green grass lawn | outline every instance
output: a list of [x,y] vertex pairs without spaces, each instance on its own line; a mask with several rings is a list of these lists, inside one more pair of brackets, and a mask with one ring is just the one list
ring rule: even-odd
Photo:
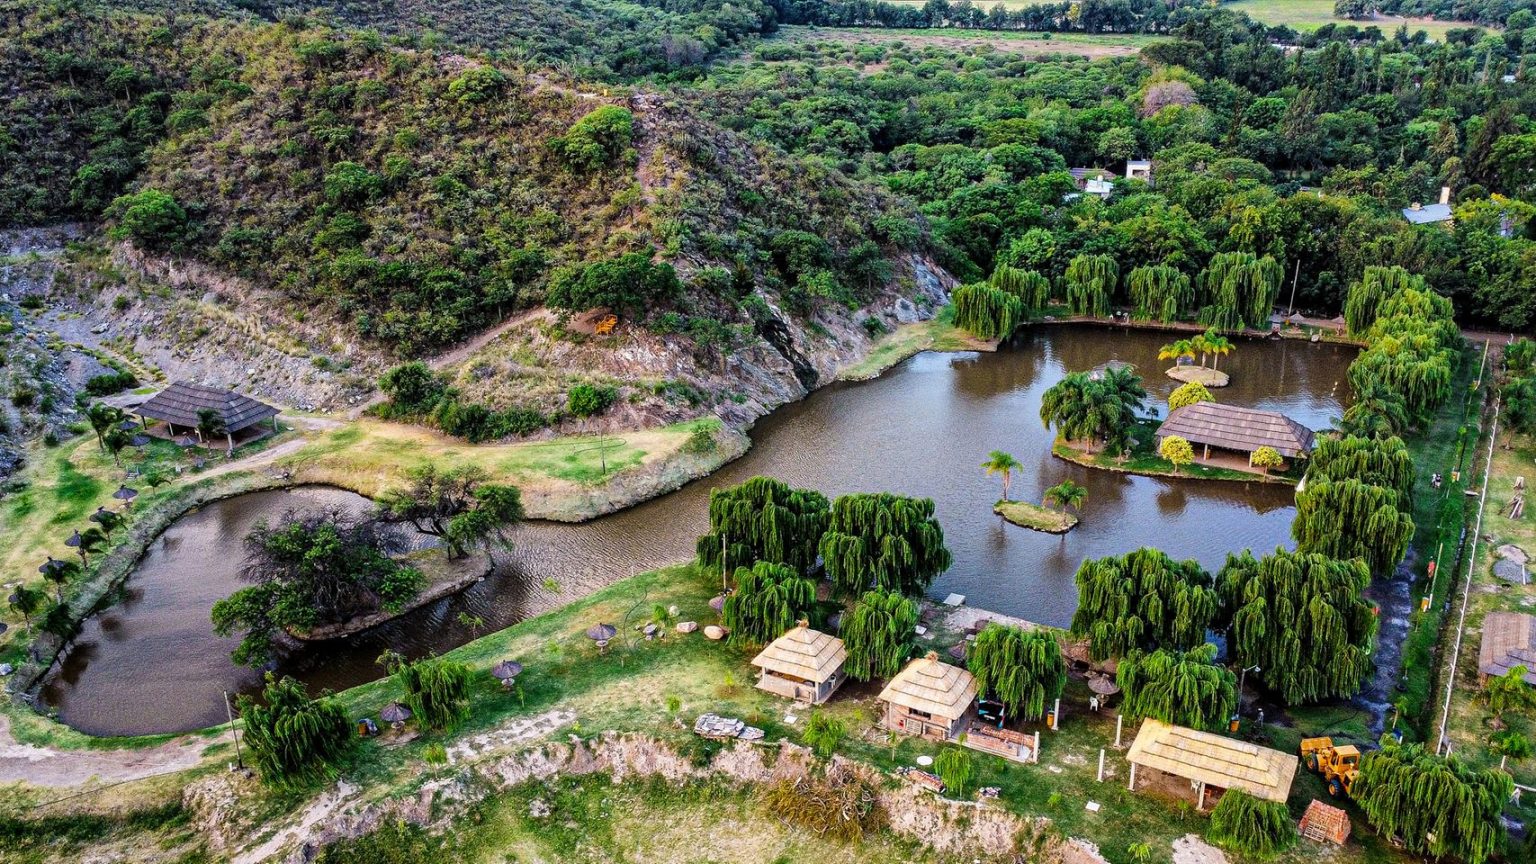
[[998,341],[982,340],[955,326],[953,305],[946,305],[930,320],[900,326],[894,331],[879,338],[865,357],[860,361],[842,370],[838,376],[839,380],[857,381],[873,379],[889,368],[914,355],[928,350],[948,352],[965,351],[995,351]]
[[994,507],[994,512],[1013,524],[1050,533],[1064,533],[1076,525],[1079,521],[1077,517],[1062,510],[1057,510],[1023,501],[998,501]]

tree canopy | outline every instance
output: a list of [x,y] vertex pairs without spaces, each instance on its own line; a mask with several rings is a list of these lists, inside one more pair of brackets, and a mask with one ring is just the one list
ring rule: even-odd
[[1079,602],[1071,624],[1072,635],[1089,638],[1094,660],[1126,656],[1131,650],[1190,649],[1203,643],[1206,632],[1219,613],[1220,600],[1209,574],[1195,560],[1175,561],[1158,549],[1142,548],[1126,555],[1085,560],[1074,577],[1079,590]]
[[1454,756],[1440,758],[1419,744],[1387,744],[1381,749],[1364,753],[1351,794],[1374,828],[1385,834],[1401,838],[1407,851],[1436,858],[1453,857],[1469,864],[1482,864],[1494,853],[1504,833],[1499,817],[1514,790],[1511,776],[1501,771],[1471,769]]
[[275,524],[260,523],[245,540],[246,557],[242,579],[254,583],[215,603],[211,612],[215,634],[226,637],[242,630],[245,635],[231,656],[239,663],[258,667],[272,661],[278,637],[286,630],[306,630],[377,610],[398,611],[419,594],[426,582],[420,571],[390,558],[406,548],[402,536],[375,520],[339,510],[313,512],[289,511]]
[[1105,449],[1115,452],[1126,449],[1146,395],[1141,379],[1127,368],[1109,368],[1098,379],[1081,372],[1070,373],[1046,391],[1042,399],[1040,414],[1043,425],[1047,428],[1055,427],[1058,435],[1067,440],[1103,444]]
[[734,591],[726,597],[723,611],[723,620],[732,641],[752,645],[763,645],[781,636],[798,620],[808,615],[815,602],[815,584],[788,566],[759,560],[750,567],[743,566],[736,569]]
[[418,531],[440,539],[447,549],[450,558],[461,557],[473,548],[504,549],[511,547],[510,530],[525,518],[519,490],[514,486],[490,483],[484,469],[468,464],[445,470],[429,463],[410,472],[408,486],[387,491],[378,499],[381,511],[387,519],[408,523]]
[[1389,574],[1403,557],[1414,531],[1412,518],[1397,507],[1401,498],[1395,490],[1352,479],[1333,480],[1324,478],[1309,482],[1296,493],[1296,513],[1291,528],[1299,552],[1319,553],[1335,559],[1361,559],[1367,564],[1372,575],[1379,577]]
[[299,784],[332,777],[354,741],[352,726],[344,708],[327,694],[312,699],[303,684],[287,676],[280,679],[268,671],[260,700],[243,694],[237,698],[238,711],[244,724],[244,743],[249,750],[257,770],[265,782],[282,785]]
[[829,520],[830,504],[825,496],[814,490],[795,489],[774,478],[754,477],[736,486],[711,490],[709,510],[710,531],[697,540],[696,550],[702,564],[711,568],[721,567],[722,541],[727,561],[739,566],[761,561],[784,564],[803,574],[810,572],[817,560],[821,541]]
[[1337,560],[1320,554],[1280,550],[1256,560],[1250,552],[1230,556],[1216,578],[1225,609],[1229,657],[1240,667],[1260,666],[1259,679],[1287,704],[1297,705],[1329,698],[1352,696],[1362,687],[1373,666],[1371,660],[1378,623],[1375,606],[1362,595],[1370,581],[1370,572],[1362,560]]
[[891,678],[898,673],[910,649],[919,617],[917,603],[897,592],[877,589],[864,593],[844,615],[839,634],[844,641],[847,657],[844,668],[851,679],[862,681]]
[[939,574],[948,569],[953,558],[945,545],[943,531],[935,516],[932,499],[907,497],[886,493],[841,495],[834,503],[820,549],[826,573],[838,593],[846,597],[857,596],[872,587],[919,597]]
[[1060,644],[1052,633],[1042,629],[1027,630],[993,623],[983,628],[967,650],[967,666],[976,679],[979,692],[985,697],[1002,703],[1009,716],[1029,720],[1043,717],[1051,703],[1060,696],[1068,678]]
[[1188,651],[1161,649],[1150,652],[1133,650],[1120,661],[1116,673],[1116,681],[1123,693],[1122,711],[1133,718],[1150,717],[1169,723],[1210,731],[1223,727],[1237,706],[1237,678],[1231,671],[1215,663],[1216,647],[1208,643]]

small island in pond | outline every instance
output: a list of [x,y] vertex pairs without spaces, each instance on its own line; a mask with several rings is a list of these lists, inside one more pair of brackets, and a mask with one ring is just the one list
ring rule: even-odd
[[999,501],[994,506],[993,511],[1012,524],[1046,533],[1065,534],[1079,523],[1078,517],[1064,511],[1060,511],[1023,501]]

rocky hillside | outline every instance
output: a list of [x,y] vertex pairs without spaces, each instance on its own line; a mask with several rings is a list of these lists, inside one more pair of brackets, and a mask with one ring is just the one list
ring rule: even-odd
[[[401,359],[426,358],[444,375],[461,407],[514,414],[519,422],[466,437],[641,425],[711,414],[742,424],[830,379],[894,322],[929,314],[952,281],[926,257],[926,231],[909,206],[878,185],[721,127],[703,109],[643,90],[578,83],[557,73],[444,50],[385,43],[377,34],[293,20],[281,23],[71,7],[66,25],[30,3],[0,7],[0,61],[17,81],[0,121],[21,147],[0,151],[0,179],[31,220],[101,215],[102,234],[71,252],[71,278],[56,286],[58,332],[176,376],[238,385],[285,404],[334,410],[361,403],[379,374]],[[601,392],[599,416],[565,410],[578,384]],[[71,142],[32,165],[17,154],[49,143]],[[612,333],[599,333],[597,324],[610,310],[621,318]]]

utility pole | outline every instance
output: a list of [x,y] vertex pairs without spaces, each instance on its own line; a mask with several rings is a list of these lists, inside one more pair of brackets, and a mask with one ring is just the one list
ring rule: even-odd
[[1293,276],[1293,284],[1288,307],[1288,315],[1295,315],[1295,307],[1294,303],[1299,277],[1300,260],[1298,257]]
[[722,595],[729,592],[728,583],[727,552],[727,538],[724,530],[722,527],[721,540],[722,580]]
[[238,734],[234,726],[232,711],[228,690],[223,690],[223,697],[230,730],[234,744],[237,760],[237,768],[244,770]]

